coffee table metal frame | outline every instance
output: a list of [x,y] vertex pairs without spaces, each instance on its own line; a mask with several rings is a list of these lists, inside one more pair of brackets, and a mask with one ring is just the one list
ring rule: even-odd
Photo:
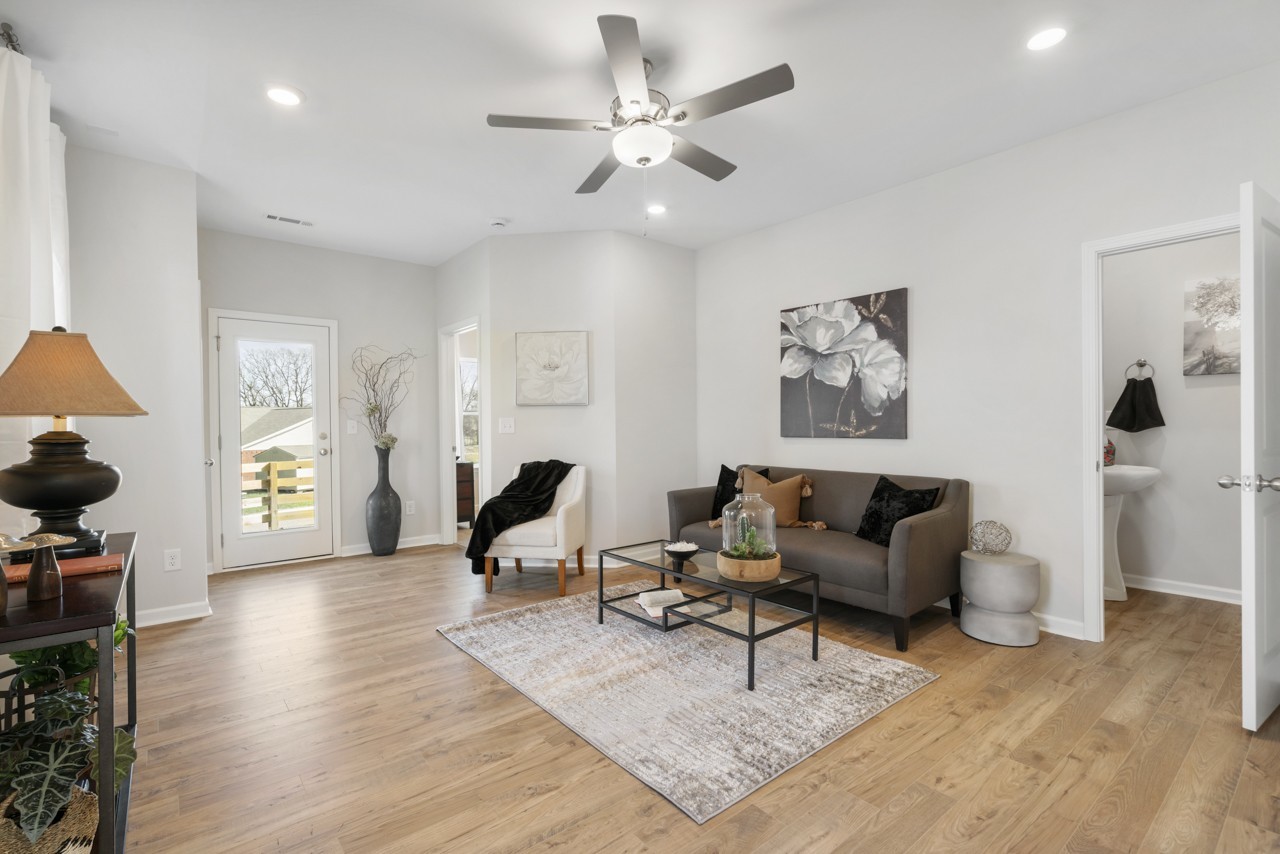
[[[750,691],[755,689],[755,646],[757,642],[806,623],[812,625],[812,660],[818,660],[819,624],[819,577],[813,573],[784,568],[778,579],[765,582],[742,582],[720,576],[715,567],[715,552],[701,548],[692,559],[676,560],[665,553],[664,547],[670,541],[656,540],[603,550],[599,554],[599,568],[597,622],[602,624],[606,609],[664,632],[696,624],[746,642],[748,651],[747,686]],[[713,593],[689,598],[664,608],[660,622],[614,604],[636,599],[643,593],[667,589],[668,576],[678,584],[688,579],[713,588]],[[769,604],[802,615],[759,633],[756,629],[757,599],[808,583],[812,588],[811,609],[807,611],[771,600]],[[659,586],[605,600],[604,574],[606,557],[659,573]],[[734,595],[746,597],[747,603],[748,626],[745,634],[715,623],[710,619],[732,610]],[[684,610],[701,603],[710,604],[714,609],[706,615],[696,615]]]

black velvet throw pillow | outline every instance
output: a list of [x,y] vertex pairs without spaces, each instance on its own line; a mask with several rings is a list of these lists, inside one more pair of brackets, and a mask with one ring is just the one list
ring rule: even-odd
[[903,488],[881,475],[865,510],[856,536],[888,548],[893,529],[897,522],[932,508],[939,492],[939,488],[909,490]]
[[[713,520],[721,518],[724,506],[735,499],[736,495],[740,492],[736,485],[738,478],[738,471],[722,465],[713,501],[712,512],[709,518]],[[758,471],[763,476],[767,478],[770,470],[766,468]]]

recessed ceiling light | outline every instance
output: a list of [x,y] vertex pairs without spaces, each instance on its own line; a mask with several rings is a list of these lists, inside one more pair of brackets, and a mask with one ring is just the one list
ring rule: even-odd
[[305,95],[299,90],[290,86],[277,85],[267,89],[267,95],[272,101],[285,106],[299,106],[305,99]]
[[1043,50],[1058,44],[1064,39],[1067,33],[1063,28],[1050,28],[1035,34],[1027,43],[1027,48],[1034,51]]
[[664,214],[667,210],[664,204],[653,204],[647,207],[647,212],[650,214],[657,215]]

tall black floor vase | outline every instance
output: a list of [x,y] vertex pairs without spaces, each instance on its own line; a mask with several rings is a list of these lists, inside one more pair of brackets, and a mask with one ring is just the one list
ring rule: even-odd
[[366,504],[366,525],[369,544],[373,555],[382,556],[394,554],[398,544],[401,522],[401,501],[399,496],[391,486],[389,480],[389,448],[375,447],[378,458],[378,480],[374,490],[369,495]]

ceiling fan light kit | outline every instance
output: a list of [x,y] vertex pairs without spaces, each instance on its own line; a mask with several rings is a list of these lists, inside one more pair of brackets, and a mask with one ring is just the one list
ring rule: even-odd
[[622,165],[639,168],[651,167],[660,164],[670,157],[674,142],[672,134],[666,129],[655,124],[644,122],[637,122],[617,133],[614,137],[612,144],[614,154]]
[[620,165],[647,169],[671,158],[718,182],[736,170],[736,165],[671,132],[670,127],[681,127],[794,89],[794,77],[788,64],[783,64],[673,106],[662,92],[648,88],[648,77],[654,66],[642,56],[636,20],[627,16],[607,15],[597,18],[613,77],[619,94],[612,102],[608,121],[489,114],[487,122],[492,127],[613,132],[612,149],[577,190],[579,194],[596,192]]

